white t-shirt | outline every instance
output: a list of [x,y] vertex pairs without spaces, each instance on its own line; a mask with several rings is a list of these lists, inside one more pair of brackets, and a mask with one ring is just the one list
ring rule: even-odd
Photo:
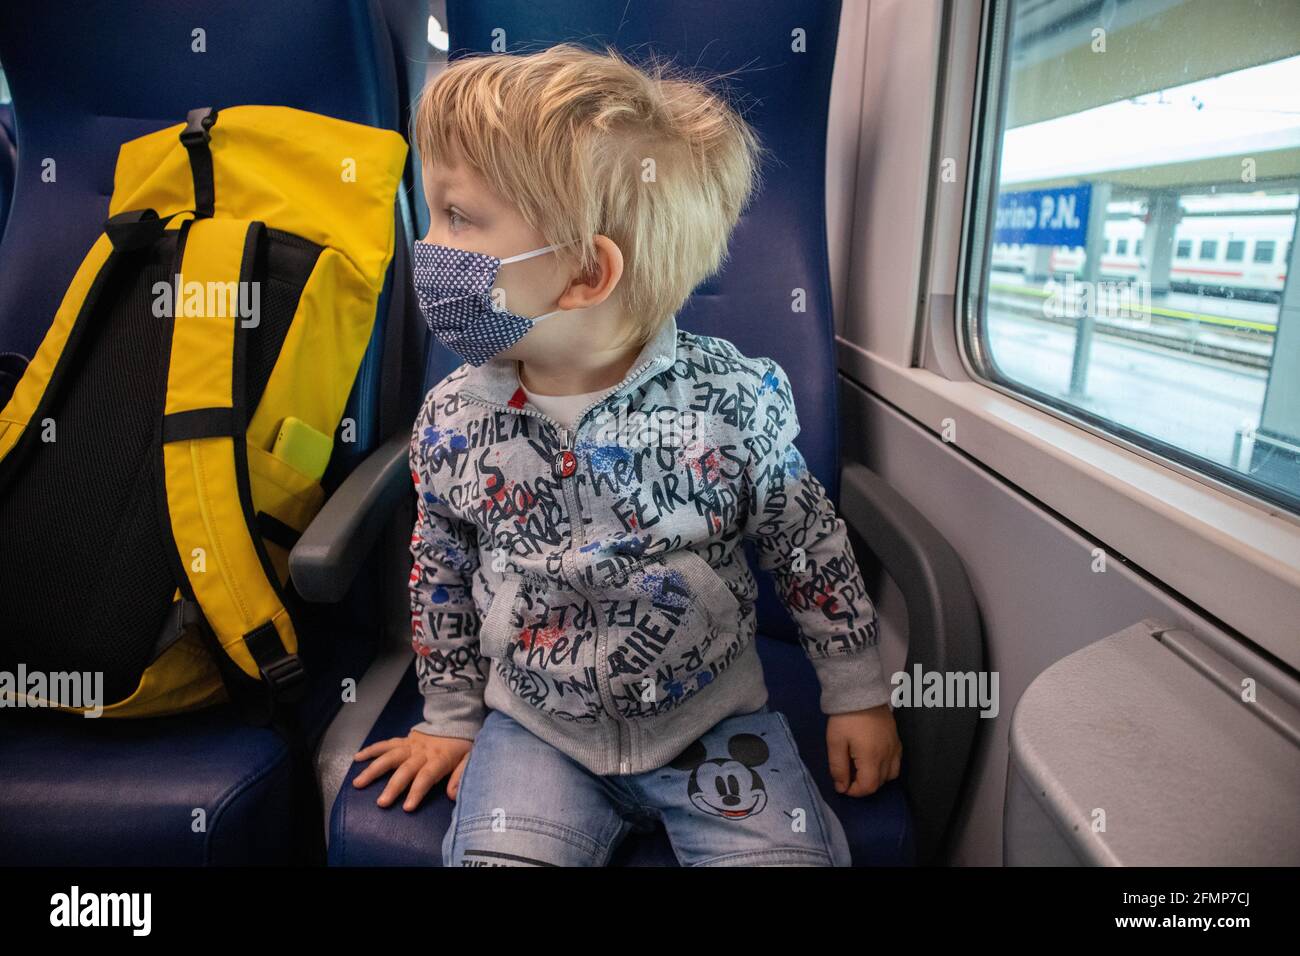
[[549,417],[559,422],[572,431],[577,416],[600,397],[612,391],[612,387],[574,395],[547,395],[534,393],[521,384],[528,401]]

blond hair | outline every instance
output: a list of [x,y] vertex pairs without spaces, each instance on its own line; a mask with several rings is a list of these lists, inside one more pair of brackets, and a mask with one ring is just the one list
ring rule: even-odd
[[709,83],[656,59],[639,69],[609,47],[601,54],[567,42],[536,53],[480,55],[454,60],[423,89],[412,117],[411,139],[426,164],[464,163],[519,210],[525,221],[552,245],[577,240],[559,254],[571,256],[588,275],[597,261],[593,237],[600,233],[615,241],[624,255],[623,305],[633,324],[629,335],[641,346],[678,310],[699,283],[716,273],[725,261],[729,236],[760,181],[759,163],[766,152],[747,123]]

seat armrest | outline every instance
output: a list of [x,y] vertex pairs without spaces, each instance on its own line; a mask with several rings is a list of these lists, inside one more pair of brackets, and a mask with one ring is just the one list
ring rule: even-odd
[[[842,470],[840,513],[903,593],[908,618],[908,649],[904,673],[913,679],[918,665],[927,674],[982,673],[985,657],[978,605],[961,558],[938,530],[892,486],[860,463],[847,463]],[[978,702],[964,706],[898,708],[895,716],[904,748],[902,776],[916,824],[919,863],[930,864],[936,862],[958,801],[979,722]]]
[[370,552],[404,493],[413,490],[409,469],[409,435],[398,431],[367,457],[329,498],[292,549],[289,560],[290,574],[297,592],[306,600],[321,603],[337,603],[346,595],[362,563]]
[[[1017,701],[1011,720],[1003,830],[1005,866],[1295,867],[1300,861],[1300,832],[1296,827],[1296,797],[1300,792],[1300,709],[1293,705],[1300,682],[1244,646],[1236,663],[1177,622],[1148,617],[1051,664],[1034,678]],[[1094,826],[1100,807],[1113,826]],[[1254,694],[1242,694],[1249,681]]]

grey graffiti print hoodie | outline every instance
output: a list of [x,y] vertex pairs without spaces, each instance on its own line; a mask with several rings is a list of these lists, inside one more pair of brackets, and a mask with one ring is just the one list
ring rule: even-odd
[[622,382],[579,415],[572,432],[526,401],[513,359],[461,366],[429,390],[413,428],[410,458],[418,499],[410,589],[414,649],[424,711],[418,732],[474,739],[489,707],[504,713],[596,774],[635,774],[662,767],[720,720],[763,707],[768,696],[754,640],[756,584],[741,544],[751,538],[762,569],[771,571],[821,685],[820,707],[826,715],[875,707],[890,698],[877,649],[878,616],[865,588],[842,520],[793,442],[800,428],[787,375],[771,358],[749,358],[725,339],[685,332],[670,318],[644,346]]

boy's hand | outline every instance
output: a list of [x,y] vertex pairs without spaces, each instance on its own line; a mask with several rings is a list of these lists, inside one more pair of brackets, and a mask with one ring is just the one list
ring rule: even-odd
[[412,730],[406,738],[392,738],[374,743],[355,754],[354,761],[377,758],[354,779],[353,787],[362,788],[392,769],[397,768],[376,802],[380,807],[388,807],[409,785],[410,789],[402,808],[409,812],[416,810],[430,789],[451,770],[451,776],[447,788],[448,796],[454,801],[473,741],[461,738],[435,736]]
[[827,740],[829,767],[836,791],[854,797],[860,797],[875,792],[882,784],[899,776],[902,748],[889,704],[883,704],[873,708],[829,716],[827,726]]

